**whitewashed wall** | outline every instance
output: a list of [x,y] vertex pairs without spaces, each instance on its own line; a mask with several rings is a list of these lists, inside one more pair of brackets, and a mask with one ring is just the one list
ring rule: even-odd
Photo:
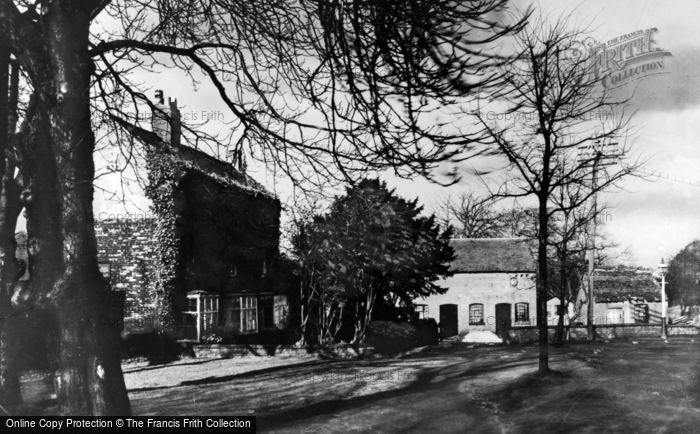
[[[513,326],[524,325],[536,325],[536,295],[534,274],[516,273],[460,273],[441,281],[438,285],[449,288],[445,294],[432,296],[422,299],[416,300],[416,303],[427,304],[428,308],[428,317],[433,318],[439,322],[440,304],[456,304],[458,308],[458,329],[461,335],[471,330],[486,330],[495,331],[496,326],[495,317],[495,305],[501,303],[511,303],[511,321]],[[469,305],[473,303],[482,303],[484,307],[484,326],[469,325]],[[519,302],[525,302],[529,304],[529,315],[530,321],[526,323],[515,323],[515,304]],[[518,280],[514,287],[511,283],[512,277]]]

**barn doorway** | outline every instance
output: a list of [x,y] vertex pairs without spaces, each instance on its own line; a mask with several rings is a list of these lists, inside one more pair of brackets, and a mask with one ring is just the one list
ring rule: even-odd
[[500,303],[495,306],[496,319],[495,317],[496,327],[496,334],[506,342],[507,336],[507,332],[511,327],[511,305],[508,303]]
[[620,324],[624,323],[623,310],[620,306],[615,308],[608,308],[607,313],[607,324]]
[[443,339],[458,335],[458,310],[456,304],[442,304],[440,307],[440,337]]

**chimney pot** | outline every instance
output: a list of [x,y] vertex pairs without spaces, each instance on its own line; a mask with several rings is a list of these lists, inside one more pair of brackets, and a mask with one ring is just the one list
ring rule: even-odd
[[164,99],[163,90],[161,89],[157,89],[155,92],[155,98],[157,103],[161,105],[165,104],[164,103]]

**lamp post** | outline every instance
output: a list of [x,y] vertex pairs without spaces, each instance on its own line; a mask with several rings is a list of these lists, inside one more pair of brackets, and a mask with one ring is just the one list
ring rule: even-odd
[[660,263],[658,267],[661,280],[661,319],[661,337],[663,340],[667,340],[667,324],[666,317],[667,315],[666,302],[665,283],[666,285],[665,277],[666,271],[668,267],[668,263],[667,265],[662,258]]

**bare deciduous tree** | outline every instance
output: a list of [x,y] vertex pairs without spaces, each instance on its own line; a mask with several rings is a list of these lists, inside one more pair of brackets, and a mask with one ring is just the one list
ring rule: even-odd
[[497,213],[493,210],[493,205],[490,200],[482,198],[472,193],[463,193],[455,198],[449,197],[443,200],[439,205],[439,213],[445,224],[451,224],[455,229],[455,235],[459,237],[474,238],[486,238],[499,236],[501,232]]
[[[590,238],[594,235],[591,227],[598,224],[602,216],[607,214],[607,207],[598,204],[594,209],[591,203],[582,203],[581,198],[588,195],[588,188],[579,184],[565,184],[552,197],[552,207],[553,211],[551,228],[552,264],[558,268],[558,273],[552,272],[551,275],[558,274],[558,294],[553,293],[560,301],[560,307],[554,341],[554,345],[561,345],[565,339],[564,330],[564,316],[568,314],[569,303],[584,299],[586,304],[591,298],[590,293],[585,293],[585,299],[577,297],[584,288],[589,289],[589,284],[585,281],[585,277],[588,273],[588,254],[591,250]],[[599,257],[603,251],[611,247],[609,243],[595,243],[595,256]],[[574,306],[574,317],[569,319],[570,323],[581,316],[583,303]],[[555,288],[557,283],[551,282],[550,286]]]
[[476,88],[495,89],[503,74],[489,72],[510,59],[494,53],[496,41],[520,29],[523,18],[502,25],[506,0],[463,3],[439,0],[419,3],[270,0],[261,1],[107,0],[13,1],[0,2],[0,40],[22,72],[26,93],[34,101],[23,121],[27,131],[17,148],[27,157],[18,163],[24,181],[22,199],[28,215],[29,245],[36,247],[31,259],[33,303],[51,311],[57,332],[56,350],[50,354],[58,376],[58,398],[61,412],[71,414],[128,414],[130,409],[119,361],[118,347],[108,308],[109,289],[98,269],[92,207],[95,173],[93,155],[96,150],[114,150],[109,170],[122,174],[145,154],[128,135],[129,125],[142,125],[159,109],[144,95],[148,89],[135,76],[176,68],[190,77],[194,86],[211,85],[233,116],[231,134],[213,138],[185,125],[184,138],[193,146],[219,155],[222,138],[228,150],[273,165],[299,185],[329,180],[353,180],[372,170],[393,169],[398,175],[431,175],[431,168],[471,150],[472,138],[441,132],[447,123],[436,122],[435,111],[451,97],[467,95]]
[[[620,164],[599,170],[599,179],[592,183],[591,171],[602,156],[598,146],[612,142],[624,142],[630,118],[624,113],[624,102],[611,97],[599,81],[593,61],[576,50],[585,34],[575,29],[571,30],[564,19],[551,24],[540,20],[532,23],[517,37],[522,56],[510,66],[496,105],[505,115],[500,119],[516,119],[519,123],[506,125],[480,111],[475,112],[484,135],[484,143],[504,157],[508,163],[507,177],[493,193],[493,197],[534,197],[537,201],[537,323],[539,330],[539,373],[549,373],[547,319],[546,306],[549,283],[548,250],[550,243],[550,222],[557,210],[553,203],[557,190],[572,185],[586,186],[586,192],[567,206],[572,209],[582,206],[591,196],[614,185],[625,176],[633,172],[637,165],[624,161],[630,147],[621,143],[616,152]],[[594,152],[581,154],[583,148]]]

